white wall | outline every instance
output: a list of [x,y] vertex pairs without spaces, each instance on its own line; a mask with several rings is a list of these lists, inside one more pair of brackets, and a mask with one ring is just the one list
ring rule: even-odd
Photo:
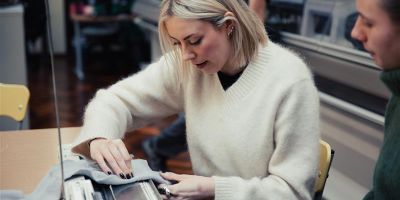
[[[27,79],[25,51],[23,30],[23,8],[20,4],[16,6],[6,7],[0,8],[0,82],[2,83],[27,85]],[[18,125],[15,121],[7,117],[0,117],[0,130],[13,130],[17,129]],[[25,118],[23,128],[29,128],[29,114]]]

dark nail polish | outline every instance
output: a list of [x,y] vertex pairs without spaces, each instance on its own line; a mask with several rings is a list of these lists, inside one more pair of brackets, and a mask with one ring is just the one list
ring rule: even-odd
[[119,175],[122,179],[126,179],[123,173],[120,173]]
[[110,175],[113,173],[111,171],[107,171],[107,174]]
[[132,172],[131,171],[131,176],[133,179],[134,176]]
[[125,175],[127,179],[130,179],[131,178],[130,174],[127,174]]

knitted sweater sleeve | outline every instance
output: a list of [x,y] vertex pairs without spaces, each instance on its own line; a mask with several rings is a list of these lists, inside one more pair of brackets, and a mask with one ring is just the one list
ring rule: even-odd
[[215,184],[215,200],[224,200],[269,199],[312,199],[319,154],[319,101],[317,91],[312,80],[306,79],[298,82],[292,86],[286,94],[280,105],[275,122],[274,129],[274,151],[269,163],[267,177],[254,177],[250,179],[245,179],[238,177],[228,177],[214,176]]
[[150,65],[145,69],[138,73],[122,80],[118,82],[106,89],[99,90],[87,106],[84,116],[84,124],[82,128],[81,133],[75,142],[77,144],[96,137],[100,137],[110,139],[122,138],[127,130],[135,129],[143,125],[150,120],[167,116],[179,112],[182,107],[182,103],[180,86],[177,80],[177,72],[174,66],[167,65],[163,56],[159,61]]

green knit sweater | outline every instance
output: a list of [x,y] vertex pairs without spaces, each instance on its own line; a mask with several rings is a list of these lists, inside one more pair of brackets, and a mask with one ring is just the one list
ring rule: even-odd
[[392,93],[392,97],[390,99],[386,109],[385,120],[385,132],[383,145],[376,165],[373,180],[373,188],[363,199],[392,200],[400,199],[400,68],[395,70],[385,71],[381,73],[381,79],[386,85]]

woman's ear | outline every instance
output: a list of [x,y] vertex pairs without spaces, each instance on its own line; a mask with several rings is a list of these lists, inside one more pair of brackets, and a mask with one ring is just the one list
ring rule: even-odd
[[[234,18],[235,17],[233,13],[228,11],[228,13],[227,11],[224,15],[224,17],[229,18],[225,21],[224,25],[225,24],[224,26],[228,32],[229,34],[227,35],[231,35],[230,34],[233,30],[235,28],[234,21],[232,18]],[[229,19],[230,17],[231,19]]]
[[234,17],[234,14],[232,12],[228,11],[224,14],[224,17]]

